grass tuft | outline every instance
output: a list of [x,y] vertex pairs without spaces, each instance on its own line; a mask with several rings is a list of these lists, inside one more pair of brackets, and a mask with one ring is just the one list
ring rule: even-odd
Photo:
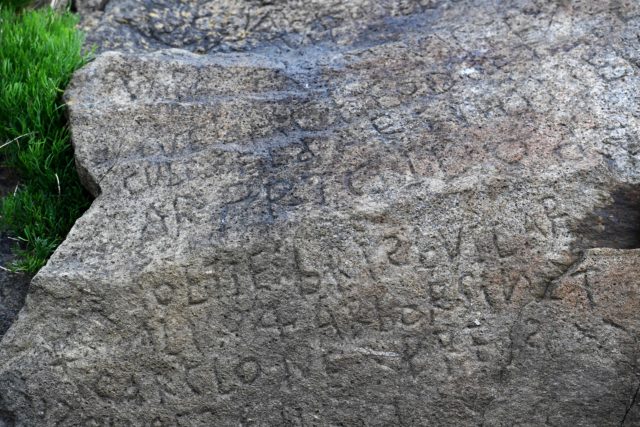
[[69,12],[58,13],[49,8],[34,10],[18,10],[27,2],[16,0],[0,3],[0,161],[18,171],[21,183],[16,192],[4,198],[0,205],[0,225],[20,243],[16,249],[19,257],[11,269],[33,273],[42,267],[55,249],[62,241],[75,221],[89,206],[91,198],[81,185],[75,169],[70,137],[61,96],[73,72],[88,61],[88,56],[82,54],[83,35],[76,29],[77,18]]
[[0,0],[1,6],[5,8],[11,8],[9,9],[19,10],[32,4],[34,0]]

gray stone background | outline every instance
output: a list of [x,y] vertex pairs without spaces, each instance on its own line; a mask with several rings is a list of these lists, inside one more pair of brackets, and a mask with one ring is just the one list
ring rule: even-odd
[[640,7],[631,1],[188,1],[114,1],[76,4],[89,40],[103,54],[76,75],[66,94],[78,167],[84,181],[97,198],[44,269],[34,279],[22,314],[0,344],[0,410],[6,424],[26,425],[638,425],[639,231],[638,56]]

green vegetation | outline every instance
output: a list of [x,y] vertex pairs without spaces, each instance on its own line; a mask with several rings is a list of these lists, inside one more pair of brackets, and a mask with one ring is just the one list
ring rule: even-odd
[[30,5],[33,1],[34,0],[0,0],[0,7],[17,10]]
[[2,200],[0,208],[0,225],[19,242],[16,248],[19,258],[11,268],[18,271],[35,272],[44,265],[47,259],[64,238],[77,218],[87,209],[91,199],[80,183],[75,169],[70,137],[61,95],[73,72],[89,60],[82,52],[83,35],[76,29],[77,19],[70,13],[58,13],[48,8],[36,10],[18,10],[28,1],[12,0],[0,2],[0,161],[20,174],[20,184],[16,191]]

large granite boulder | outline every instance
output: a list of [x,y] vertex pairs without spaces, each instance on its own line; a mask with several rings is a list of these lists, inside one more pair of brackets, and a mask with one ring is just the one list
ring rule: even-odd
[[639,6],[625,1],[241,1],[179,2],[174,8],[155,9],[168,2],[106,2],[91,32],[104,53],[77,74],[67,94],[78,169],[97,199],[31,285],[25,308],[0,345],[0,417],[7,425],[132,425],[136,426],[363,425],[639,425],[640,377],[640,201]]

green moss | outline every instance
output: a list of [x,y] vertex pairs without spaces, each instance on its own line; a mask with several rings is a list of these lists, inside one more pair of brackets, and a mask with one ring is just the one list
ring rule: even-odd
[[17,249],[20,255],[13,269],[34,272],[41,267],[64,238],[75,221],[90,204],[90,196],[81,186],[75,169],[70,137],[61,95],[73,72],[89,59],[82,52],[83,35],[76,29],[77,18],[69,13],[57,13],[49,8],[19,11],[2,3],[0,7],[0,147],[1,161],[19,171],[21,184],[16,192],[4,198],[0,207],[1,226],[21,242]]

